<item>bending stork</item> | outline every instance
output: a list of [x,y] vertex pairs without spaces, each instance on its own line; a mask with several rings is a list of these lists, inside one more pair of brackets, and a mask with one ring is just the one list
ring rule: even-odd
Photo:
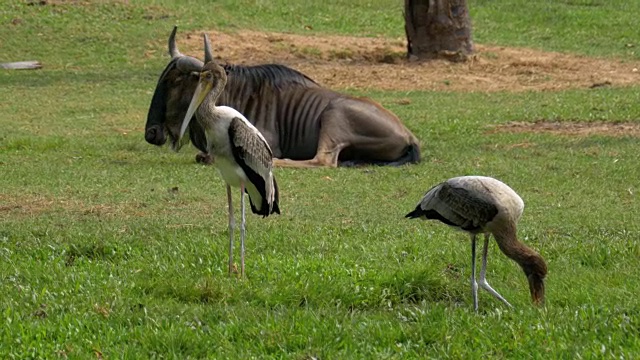
[[248,192],[252,212],[266,217],[273,213],[280,213],[278,202],[279,197],[277,183],[272,173],[273,157],[269,145],[261,134],[241,113],[230,107],[215,105],[216,101],[226,84],[227,79],[225,70],[214,62],[206,33],[204,37],[205,55],[205,64],[200,73],[198,84],[182,124],[179,138],[182,138],[195,112],[198,123],[204,128],[209,153],[214,155],[214,163],[226,184],[228,202],[230,239],[229,244],[229,273],[233,268],[233,246],[235,222],[233,212],[231,186],[240,187],[241,199],[241,276],[244,277],[245,269],[244,263],[245,215],[244,193]]
[[471,281],[474,309],[478,310],[477,288],[478,284],[475,279],[476,234],[485,233],[485,238],[479,286],[510,307],[512,306],[489,285],[486,279],[487,254],[490,234],[493,234],[501,251],[521,266],[528,280],[532,300],[536,305],[544,302],[544,279],[547,272],[547,267],[542,257],[534,250],[516,239],[516,225],[524,208],[524,202],[517,193],[505,184],[493,178],[480,176],[464,176],[450,179],[431,188],[412,212],[408,213],[405,217],[412,218],[434,219],[470,234],[472,247],[472,260]]

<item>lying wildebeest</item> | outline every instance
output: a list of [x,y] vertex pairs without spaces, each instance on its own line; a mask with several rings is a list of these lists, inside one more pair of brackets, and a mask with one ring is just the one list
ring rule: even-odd
[[[282,65],[269,64],[254,66],[223,65],[228,76],[226,88],[219,98],[217,104],[232,107],[245,115],[261,132],[273,151],[274,165],[295,167],[342,166],[365,164],[394,165],[420,162],[420,150],[417,139],[401,122],[395,115],[370,99],[348,96],[322,87],[304,74]],[[178,142],[180,127],[196,87],[198,79],[197,75],[204,64],[198,59],[181,54],[175,42],[176,26],[168,40],[169,53],[172,58],[160,77],[149,109],[145,132],[146,141],[155,145],[163,145],[166,141],[166,133],[171,140],[171,147],[177,151],[184,144]],[[202,153],[195,158],[199,161],[208,162],[212,160],[206,152],[206,139],[204,131],[197,121],[191,121],[188,138]],[[204,51],[213,58],[210,47]]]

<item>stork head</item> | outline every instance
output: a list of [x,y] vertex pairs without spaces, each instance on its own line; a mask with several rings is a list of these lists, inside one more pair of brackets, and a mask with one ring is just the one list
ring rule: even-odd
[[537,305],[543,305],[545,294],[544,279],[547,273],[547,267],[542,257],[536,254],[538,256],[532,256],[528,259],[527,263],[523,265],[523,269],[528,280],[531,295],[533,303]]
[[227,76],[224,68],[213,61],[208,35],[204,34],[205,60],[205,64],[199,74],[198,82],[182,124],[179,138],[182,138],[192,119],[196,111],[210,93],[211,95],[211,104],[214,105],[216,100],[223,90],[227,82]]

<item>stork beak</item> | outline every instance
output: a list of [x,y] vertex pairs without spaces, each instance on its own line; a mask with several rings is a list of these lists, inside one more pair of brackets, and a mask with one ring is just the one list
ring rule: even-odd
[[181,127],[180,134],[179,138],[182,139],[195,112],[203,101],[211,89],[212,85],[203,81],[199,81],[189,106]]

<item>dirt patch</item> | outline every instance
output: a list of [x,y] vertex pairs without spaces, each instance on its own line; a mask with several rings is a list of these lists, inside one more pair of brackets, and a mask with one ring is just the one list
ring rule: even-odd
[[34,217],[43,214],[52,213],[57,214],[61,212],[68,214],[83,216],[89,216],[102,218],[128,215],[135,216],[144,216],[143,206],[137,203],[126,203],[114,205],[98,204],[87,204],[77,199],[63,198],[53,198],[48,196],[27,194],[23,194],[20,196],[15,196],[8,194],[0,194],[0,218],[9,217]]
[[17,197],[7,194],[0,194],[0,201],[2,204],[0,207],[0,217],[16,215],[33,216],[49,211],[50,211],[56,202],[49,198],[43,196],[31,195],[24,195]]
[[[405,59],[406,43],[405,38],[372,38],[316,35],[310,36],[268,32],[242,31],[231,33],[207,31],[212,41],[214,56],[223,62],[238,64],[282,63],[301,71],[325,86],[336,89],[354,89],[464,91],[542,91],[611,86],[627,86],[640,84],[640,61],[626,61],[611,59],[602,59],[521,48],[476,45],[477,54],[467,63],[450,63],[446,61],[414,62]],[[201,31],[189,33],[178,33],[177,43],[182,52],[199,58],[203,57]]]
[[548,133],[558,135],[580,136],[583,137],[595,135],[599,135],[620,137],[625,136],[636,137],[640,137],[640,123],[621,122],[617,123],[595,122],[556,122],[540,120],[535,122],[512,122],[507,124],[496,126],[486,133],[497,133],[501,132],[512,133]]

